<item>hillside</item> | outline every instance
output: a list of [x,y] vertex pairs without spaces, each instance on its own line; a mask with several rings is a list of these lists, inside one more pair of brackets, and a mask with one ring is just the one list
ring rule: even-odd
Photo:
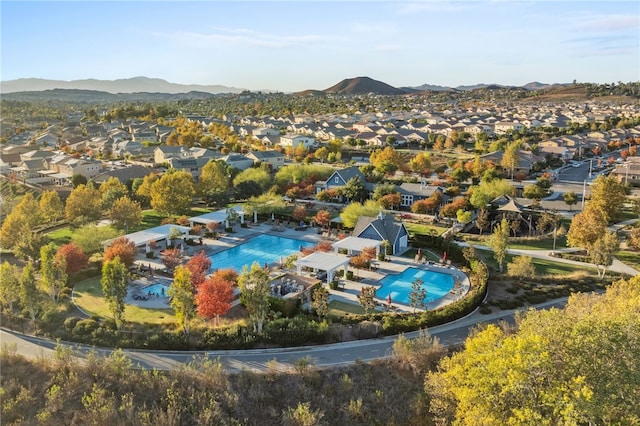
[[144,77],[140,76],[126,79],[107,80],[89,79],[65,81],[34,78],[25,78],[0,82],[0,93],[5,94],[18,92],[41,91],[57,89],[70,89],[100,91],[113,94],[122,93],[138,93],[142,92],[175,94],[193,92],[202,92],[211,94],[226,93],[240,93],[242,89],[220,85],[188,85],[172,83],[162,79]]
[[349,95],[350,94],[364,94],[371,93],[379,95],[401,95],[407,92],[389,85],[383,82],[372,79],[368,77],[355,77],[357,78],[345,79],[333,86],[322,91],[331,94]]
[[37,102],[54,100],[66,102],[97,103],[130,102],[134,101],[151,102],[155,102],[173,100],[185,100],[198,99],[202,100],[214,98],[219,95],[208,93],[191,91],[187,93],[179,93],[175,94],[167,93],[151,93],[147,92],[125,93],[121,93],[115,94],[102,91],[73,89],[49,89],[51,90],[18,92],[3,94],[2,96],[3,100],[13,100]]

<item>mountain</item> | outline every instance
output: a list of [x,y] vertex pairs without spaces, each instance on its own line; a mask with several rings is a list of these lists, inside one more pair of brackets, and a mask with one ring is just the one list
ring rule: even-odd
[[389,85],[383,82],[372,79],[368,77],[355,77],[357,78],[346,79],[329,88],[323,90],[324,93],[333,94],[364,94],[371,93],[381,95],[398,95],[405,94],[406,92],[398,88]]
[[213,94],[224,93],[241,93],[243,89],[218,85],[186,85],[175,83],[171,83],[163,79],[143,77],[135,77],[127,79],[107,80],[88,79],[67,81],[32,78],[24,78],[0,82],[0,93],[5,94],[19,92],[27,92],[60,89],[90,90],[115,94],[120,93],[137,93],[141,92],[154,93],[165,93],[172,94],[194,92],[201,92]]
[[402,87],[402,89],[407,89],[417,91],[443,91],[454,90],[450,87],[437,85],[425,84],[423,84],[419,86],[409,87],[408,88]]
[[102,91],[74,89],[53,89],[49,90],[16,92],[4,94],[2,96],[3,100],[29,101],[31,102],[54,101],[96,103],[127,102],[155,102],[185,100],[200,99],[210,99],[221,95],[209,93],[192,91],[187,93],[177,93],[173,94],[165,93],[150,92],[121,93],[115,94]]

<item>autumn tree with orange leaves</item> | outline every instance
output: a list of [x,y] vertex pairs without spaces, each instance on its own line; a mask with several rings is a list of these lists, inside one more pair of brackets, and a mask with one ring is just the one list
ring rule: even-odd
[[119,237],[111,243],[111,244],[105,251],[103,259],[103,262],[109,262],[117,256],[127,269],[133,265],[136,255],[136,246],[134,242],[124,237]]

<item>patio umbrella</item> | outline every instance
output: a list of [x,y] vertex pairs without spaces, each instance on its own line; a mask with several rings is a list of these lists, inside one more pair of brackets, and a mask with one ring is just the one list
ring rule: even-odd
[[388,305],[391,305],[392,301],[391,295],[389,294],[388,293],[387,300]]
[[421,254],[421,248],[419,247],[417,251],[417,254],[420,258]]
[[443,261],[446,261],[447,254],[446,251],[443,253]]

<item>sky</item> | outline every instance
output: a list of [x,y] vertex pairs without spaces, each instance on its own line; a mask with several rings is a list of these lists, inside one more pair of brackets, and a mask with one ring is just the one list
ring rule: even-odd
[[1,1],[0,5],[1,27],[0,79],[4,81],[30,77],[61,80],[94,78],[107,80],[145,76],[183,84],[223,85],[243,89],[291,92],[309,89],[325,89],[346,78],[366,76],[397,87],[431,84],[449,86],[483,83],[521,85],[534,81],[546,83],[640,81],[640,1],[520,1],[498,0],[454,1],[423,0],[419,1],[217,1],[109,1]]

